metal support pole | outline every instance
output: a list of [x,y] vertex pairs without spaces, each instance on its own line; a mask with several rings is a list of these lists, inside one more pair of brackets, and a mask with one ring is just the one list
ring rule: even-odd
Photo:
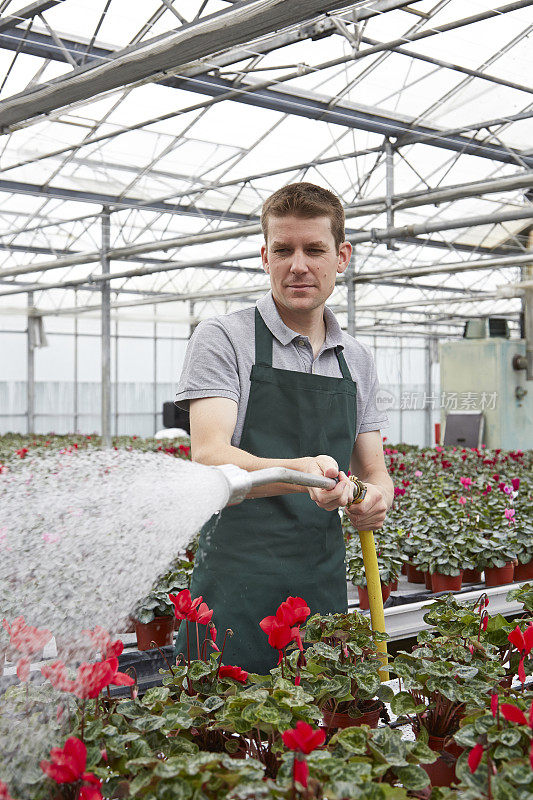
[[[524,330],[526,342],[526,376],[528,381],[533,381],[533,288],[528,288],[524,290]],[[526,266],[526,275],[524,280],[529,281],[533,280],[533,265],[530,264]],[[528,240],[528,248],[533,251],[533,229],[529,231]]]
[[[78,382],[79,378],[78,361],[78,314],[76,313],[74,317],[74,375],[73,400],[74,433],[79,433],[79,407]],[[75,306],[77,309],[78,303],[78,292],[75,291]]]
[[[403,418],[404,410],[402,407],[403,383],[403,339],[401,336],[399,339],[399,394],[400,398],[399,409],[399,443],[403,442]],[[401,322],[401,313],[400,315],[400,324]]]
[[426,400],[425,437],[424,447],[431,447],[432,441],[432,400],[428,399],[432,397],[432,376],[433,354],[433,342],[431,337],[428,337],[426,344]]
[[31,434],[35,433],[35,367],[34,356],[35,352],[34,329],[35,320],[31,315],[34,302],[34,296],[33,292],[28,292],[27,297],[27,305],[28,309],[27,314],[27,433]]
[[154,425],[154,435],[158,429],[157,392],[157,322],[156,318],[157,312],[157,305],[154,303],[153,310],[154,315],[153,330],[153,403]]
[[[394,213],[392,203],[392,199],[394,195],[394,150],[393,145],[390,139],[386,136],[384,143],[386,174],[386,195],[385,200],[387,228],[394,228]],[[388,250],[395,250],[396,247],[393,239],[387,241],[386,246]]]
[[[189,324],[189,337],[191,337],[195,329],[196,325],[194,321],[195,308],[195,304],[194,300],[189,300],[189,315],[190,319]],[[226,311],[227,314],[227,308]]]
[[355,304],[356,300],[355,293],[355,251],[353,251],[347,268],[345,273],[347,292],[347,331],[350,336],[355,336],[356,325],[355,318]]
[[[110,282],[105,280],[102,284],[101,333],[101,359],[102,363],[101,384],[101,421],[102,443],[104,447],[111,448],[111,389],[110,374],[111,350],[110,311],[111,307],[110,294]],[[102,275],[108,275],[110,271],[109,255],[110,243],[110,215],[109,208],[105,206],[102,209],[102,238],[101,259]]]
[[119,408],[119,326],[118,319],[115,320],[114,333],[114,432],[115,436],[118,436]]

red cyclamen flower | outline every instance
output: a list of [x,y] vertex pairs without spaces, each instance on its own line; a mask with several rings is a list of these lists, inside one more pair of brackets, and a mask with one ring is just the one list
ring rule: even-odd
[[304,649],[301,645],[301,640],[298,627],[291,628],[287,625],[277,620],[275,616],[265,617],[260,623],[260,627],[268,636],[268,644],[279,651],[278,665],[283,657],[283,650],[291,641],[295,640],[299,643],[300,649]]
[[23,616],[15,619],[10,626],[5,617],[2,624],[4,628],[9,634],[11,646],[24,656],[28,657],[40,651],[51,639],[53,634],[50,630],[37,628],[26,624]]
[[169,598],[175,607],[175,615],[178,620],[187,619],[189,614],[203,601],[201,596],[192,601],[189,589],[186,589],[178,593],[178,595],[169,594]]
[[231,666],[221,666],[219,672],[219,677],[224,678],[231,678],[241,683],[246,684],[248,677],[248,673],[237,666]]
[[118,670],[118,659],[112,658],[107,660],[93,664],[85,663],[80,664],[77,671],[77,677],[73,680],[69,678],[65,665],[59,661],[44,666],[41,670],[44,677],[49,679],[55,688],[74,694],[81,699],[94,699],[107,685],[134,685],[134,679]]
[[41,768],[45,774],[57,783],[72,783],[81,780],[88,781],[93,784],[100,786],[100,781],[91,773],[85,773],[86,762],[87,758],[87,750],[85,745],[81,740],[76,737],[68,737],[63,748],[52,748],[50,752],[51,761],[40,761]]
[[211,647],[216,651],[220,652],[220,650],[216,643],[217,631],[216,627],[213,624],[210,628],[209,633],[211,641]]
[[0,800],[13,800],[13,799],[9,793],[9,791],[8,787],[4,782],[0,781]]
[[302,624],[310,614],[310,610],[306,603],[302,598],[289,596],[286,600],[281,603],[276,614],[276,618],[290,627]]
[[124,646],[122,640],[111,641],[111,638],[108,632],[102,627],[97,625],[93,630],[84,630],[81,632],[90,638],[94,648],[100,652],[102,661],[119,656],[122,654]]
[[484,750],[483,746],[479,742],[470,752],[468,758],[468,765],[471,773],[473,774],[477,769],[482,758]]
[[533,623],[526,628],[523,634],[518,624],[515,628],[508,636],[508,640],[515,648],[521,652],[521,656],[518,669],[518,675],[522,684],[524,684],[526,679],[524,664],[525,657],[530,654],[533,648]]
[[308,784],[309,767],[308,766],[307,761],[295,758],[293,764],[293,778],[295,783],[298,782],[306,789]]
[[499,698],[498,694],[494,693],[492,694],[491,695],[491,710],[493,717],[495,717],[497,713],[498,708]]
[[[202,602],[196,607],[192,607],[186,618],[188,621],[195,622],[206,625],[210,622],[213,615],[213,610],[209,609],[206,603]],[[196,599],[200,601],[201,597]],[[196,603],[196,600],[192,603]]]
[[325,742],[325,730],[313,729],[311,725],[301,720],[297,722],[296,728],[287,730],[282,735],[283,742],[287,748],[304,754],[308,754]]
[[501,713],[507,721],[514,722],[519,724],[528,726],[529,728],[533,729],[533,702],[532,700],[529,711],[529,719],[527,719],[524,713],[517,707],[511,704],[501,704]]

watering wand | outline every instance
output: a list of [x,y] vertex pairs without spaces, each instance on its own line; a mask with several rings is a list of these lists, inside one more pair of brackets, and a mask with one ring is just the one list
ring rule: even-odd
[[[253,488],[272,483],[286,483],[329,490],[335,487],[338,480],[282,467],[276,467],[249,472],[229,463],[215,468],[222,473],[228,484],[228,499],[225,505],[241,503]],[[359,531],[364,566],[368,589],[371,623],[373,631],[385,632],[385,626],[381,585],[373,532],[369,531]],[[365,486],[356,476],[350,476],[354,486],[354,498],[352,503],[358,504],[363,501],[367,491]],[[386,641],[376,642],[376,648],[381,655],[385,667],[379,672],[381,681],[389,680],[389,673],[385,668],[387,661]]]

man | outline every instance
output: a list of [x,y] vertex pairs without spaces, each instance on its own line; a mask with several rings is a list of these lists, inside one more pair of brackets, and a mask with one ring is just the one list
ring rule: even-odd
[[[258,624],[263,617],[271,615],[288,595],[304,597],[312,613],[346,612],[347,604],[344,544],[338,509],[345,506],[355,528],[362,530],[380,528],[393,499],[393,487],[384,463],[380,427],[388,420],[375,406],[377,379],[370,351],[341,329],[334,315],[324,304],[334,289],[336,276],[344,272],[351,257],[351,245],[344,240],[344,213],[339,199],[326,189],[307,183],[297,183],[279,189],[264,204],[261,220],[265,241],[261,251],[263,267],[270,278],[271,291],[252,307],[200,323],[189,343],[175,402],[190,409],[192,458],[208,465],[234,464],[248,471],[281,466],[339,479],[335,488],[329,491],[279,484],[258,488],[242,504],[224,510],[216,526],[208,524],[202,532],[191,585],[192,597],[200,595],[214,611],[213,621],[222,637],[228,627],[235,633],[226,645],[223,662],[264,674],[275,665],[277,656]],[[348,468],[366,483],[367,493],[362,504],[350,506],[354,489],[345,472]],[[184,652],[184,636],[181,630],[177,650]]]

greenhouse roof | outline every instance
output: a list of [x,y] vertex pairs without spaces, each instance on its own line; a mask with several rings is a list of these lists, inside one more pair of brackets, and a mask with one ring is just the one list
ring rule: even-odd
[[[21,8],[19,0],[0,1],[0,127],[3,133],[0,154],[0,314],[26,311],[28,305],[40,316],[100,313],[102,250],[108,250],[113,313],[147,318],[160,303],[166,317],[203,317],[253,301],[268,285],[260,264],[259,212],[265,197],[285,183],[304,179],[330,188],[340,195],[346,207],[348,237],[354,243],[355,305],[358,330],[387,330],[400,323],[428,333],[453,332],[465,317],[498,313],[515,320],[521,307],[520,289],[508,288],[531,276],[533,159],[532,0],[523,0],[494,8],[488,2],[368,0],[357,2],[302,0],[201,0],[36,0]],[[346,281],[341,279],[330,301],[346,321]],[[109,221],[109,248],[104,244]]]

